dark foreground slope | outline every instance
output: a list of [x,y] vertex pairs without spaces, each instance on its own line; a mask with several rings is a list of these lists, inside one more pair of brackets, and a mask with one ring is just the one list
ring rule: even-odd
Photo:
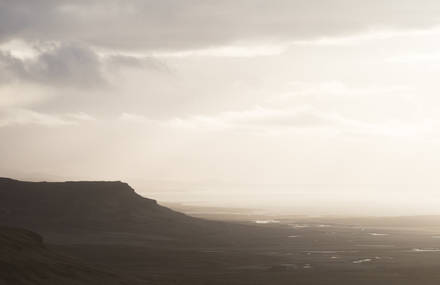
[[58,254],[46,248],[42,241],[42,237],[37,234],[27,230],[14,228],[0,227],[0,284],[11,285],[39,284],[44,285],[58,284],[71,285],[76,284],[93,285],[106,284],[110,285],[137,284],[137,281],[125,279],[116,274],[105,270],[95,268],[84,264],[78,260]]

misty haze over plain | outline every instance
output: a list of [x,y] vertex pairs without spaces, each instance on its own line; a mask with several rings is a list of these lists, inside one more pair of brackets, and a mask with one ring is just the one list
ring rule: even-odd
[[427,0],[354,1],[346,0],[273,1],[253,0],[197,1],[193,0],[129,1],[0,0],[0,176],[29,180],[124,180],[140,193],[159,201],[200,205],[269,208],[305,214],[341,214],[394,215],[439,214],[440,108],[438,77],[440,70],[440,2]]

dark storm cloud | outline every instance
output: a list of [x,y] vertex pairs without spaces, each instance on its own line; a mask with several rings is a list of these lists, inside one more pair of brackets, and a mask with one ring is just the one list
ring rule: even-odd
[[104,80],[101,75],[101,63],[97,54],[88,48],[78,45],[68,44],[64,44],[43,52],[35,58],[29,59],[20,59],[7,52],[0,52],[0,81],[7,81],[17,80],[35,82],[50,85],[55,85],[89,87],[96,85],[102,84]]
[[342,0],[221,0],[159,0],[129,0],[125,1],[109,0],[78,1],[24,0],[0,0],[0,42],[16,37],[28,40],[78,40],[98,46],[128,49],[156,50],[161,49],[185,49],[209,47],[241,41],[252,41],[265,40],[284,41],[350,34],[383,27],[401,29],[430,27],[439,24],[440,2],[433,0],[423,0],[416,3],[412,0],[376,0],[364,1]]

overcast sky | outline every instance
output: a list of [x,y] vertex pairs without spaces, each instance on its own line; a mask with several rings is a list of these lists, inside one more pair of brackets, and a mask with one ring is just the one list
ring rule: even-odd
[[134,186],[138,192],[161,201],[208,205],[274,207],[309,213],[408,214],[440,213],[440,84],[440,2],[432,0],[355,0],[157,0],[153,1],[129,0],[0,0],[0,176],[37,180],[123,180]]

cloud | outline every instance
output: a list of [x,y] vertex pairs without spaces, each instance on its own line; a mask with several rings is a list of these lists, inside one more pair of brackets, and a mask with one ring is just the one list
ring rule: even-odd
[[97,54],[90,49],[81,45],[69,44],[60,44],[52,47],[39,53],[35,58],[27,58],[25,59],[19,58],[6,51],[0,51],[0,74],[2,79],[7,82],[16,80],[23,81],[35,82],[52,86],[65,86],[90,87],[102,84],[104,81],[101,71],[100,60]]
[[48,114],[42,113],[27,109],[19,108],[5,108],[0,110],[0,127],[14,126],[21,125],[36,125],[50,127],[54,127],[70,125],[75,125],[81,122],[88,121],[94,121],[95,119],[89,115],[85,113],[70,113],[62,115],[58,115]]
[[421,52],[417,53],[410,53],[390,56],[387,60],[387,62],[395,63],[399,63],[412,64],[422,63],[425,65],[433,64],[431,65],[437,65],[440,60],[440,53],[436,52],[426,53],[428,52]]
[[349,120],[339,115],[320,112],[309,107],[286,110],[276,109],[270,109],[259,107],[247,110],[223,112],[213,116],[203,115],[195,115],[184,118],[174,118],[162,121],[150,119],[142,115],[125,113],[121,115],[120,119],[127,122],[150,124],[154,122],[164,125],[178,128],[195,129],[243,129],[267,131],[283,129],[285,130],[315,128],[324,128],[349,125],[354,126],[361,124],[353,120]]
[[276,131],[289,131],[301,129],[337,129],[349,127],[360,127],[365,125],[357,121],[348,119],[336,113],[330,113],[322,112],[307,106],[301,108],[289,109],[270,109],[259,107],[247,110],[226,112],[221,113],[216,116],[195,116],[185,119],[174,119],[173,125],[191,128],[210,127],[233,129],[247,129],[257,131],[269,132]]
[[269,127],[280,126],[301,128],[318,127],[332,125],[342,119],[336,116],[325,115],[309,108],[305,108],[292,110],[285,110],[267,109],[258,107],[254,109],[237,112],[227,112],[220,115],[220,119],[226,123],[238,126],[260,126]]
[[327,112],[318,110],[309,106],[303,106],[302,108],[290,109],[271,109],[259,107],[241,111],[235,111],[225,112],[210,116],[204,115],[196,115],[183,118],[175,118],[167,120],[154,120],[138,114],[123,113],[120,117],[121,121],[129,123],[141,124],[147,126],[153,126],[168,127],[177,129],[207,131],[232,131],[236,130],[241,131],[262,134],[280,134],[294,132],[310,132],[318,134],[343,135],[347,137],[368,137],[372,136],[391,137],[415,137],[419,136],[430,137],[438,136],[436,129],[440,124],[440,122],[426,118],[416,121],[406,122],[398,120],[389,120],[373,123],[345,117],[338,113]]
[[56,1],[46,0],[31,1],[21,0],[2,0],[0,3],[0,42],[4,42],[17,37],[18,35],[21,39],[25,34],[34,32],[36,36],[44,31],[48,32],[54,28],[53,21],[58,18],[57,11],[56,12],[58,6]]
[[298,40],[293,42],[292,45],[315,46],[351,46],[364,44],[370,41],[376,41],[392,39],[415,38],[419,37],[436,36],[440,35],[440,27],[438,23],[430,27],[409,27],[406,29],[399,30],[394,27],[385,28],[368,30],[361,34],[352,34],[340,36],[322,36],[316,39],[306,40]]
[[155,121],[146,117],[142,115],[129,113],[122,113],[118,119],[124,122],[135,123],[146,124],[150,123],[154,123]]
[[15,81],[22,81],[41,84],[54,87],[75,87],[84,88],[99,87],[108,83],[108,76],[115,71],[131,68],[164,72],[169,72],[170,70],[165,62],[154,57],[141,55],[127,55],[119,53],[99,52],[83,44],[73,43],[62,43],[42,42],[31,45],[21,41],[12,41],[0,46],[0,83],[11,83]]
[[117,69],[126,67],[130,68],[134,68],[154,70],[164,72],[169,72],[169,67],[162,61],[150,56],[135,55],[113,54],[104,55],[105,62],[107,66],[113,69],[115,68]]
[[288,47],[287,45],[267,45],[261,44],[255,45],[250,44],[246,45],[234,45],[224,46],[212,48],[205,48],[192,50],[176,51],[172,51],[158,52],[154,53],[154,56],[159,57],[214,57],[233,57],[250,58],[260,56],[268,56],[279,55],[286,51]]
[[275,43],[296,40],[318,39],[324,37],[342,36],[384,29],[423,29],[438,25],[438,13],[440,2],[432,0],[421,0],[415,6],[413,0],[378,0],[364,1],[342,0],[312,0],[308,1],[296,0],[226,0],[222,1],[176,0],[129,0],[125,1],[109,0],[77,1],[57,0],[1,0],[0,5],[0,42],[16,38],[29,40],[58,41],[66,41],[79,40],[95,46],[112,47],[121,49],[158,50],[188,50],[253,42],[270,42]]

